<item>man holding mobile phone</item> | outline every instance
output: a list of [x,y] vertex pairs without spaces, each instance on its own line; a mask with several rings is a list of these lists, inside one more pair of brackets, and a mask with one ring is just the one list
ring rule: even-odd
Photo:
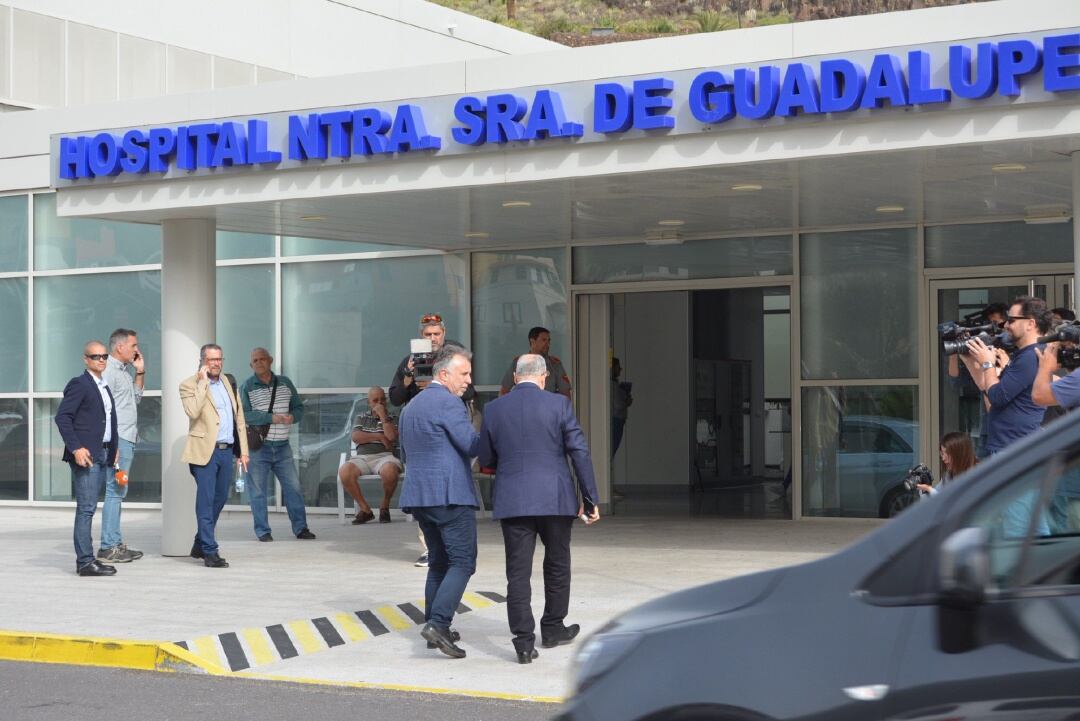
[[[546,649],[572,642],[580,630],[580,625],[564,625],[569,606],[571,568],[570,549],[571,527],[576,516],[591,524],[599,520],[598,496],[588,444],[567,396],[544,391],[549,371],[546,359],[540,354],[524,354],[517,359],[511,392],[487,403],[480,433],[479,460],[482,466],[496,469],[492,487],[493,517],[501,521],[506,557],[507,613],[518,663],[527,664],[538,656],[535,646],[535,621],[532,613],[530,581],[536,540],[539,536],[545,547],[544,566],[545,608],[540,623],[542,644]],[[569,456],[577,478],[576,485],[566,461]]]
[[222,371],[223,351],[218,344],[208,343],[200,348],[200,365],[197,373],[180,383],[179,394],[184,410],[189,419],[189,430],[181,460],[187,463],[197,485],[195,506],[198,529],[190,555],[194,558],[202,559],[207,567],[226,568],[230,565],[220,556],[215,534],[217,520],[228,498],[233,478],[234,443],[240,443],[239,459],[244,469],[248,469],[249,457],[245,417],[235,389]]
[[[109,337],[110,352],[103,375],[113,395],[118,428],[118,445],[117,468],[126,475],[131,471],[137,439],[138,417],[137,407],[142,398],[145,381],[145,360],[139,350],[136,330],[118,328]],[[96,559],[104,563],[124,563],[137,560],[143,556],[143,552],[130,548],[124,543],[120,528],[122,500],[126,497],[128,485],[119,483],[114,472],[106,476],[105,495],[102,512],[101,541]]]

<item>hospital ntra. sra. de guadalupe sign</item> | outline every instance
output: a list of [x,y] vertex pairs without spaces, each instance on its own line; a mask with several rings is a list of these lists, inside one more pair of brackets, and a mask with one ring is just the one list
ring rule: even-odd
[[409,156],[441,156],[520,147],[603,142],[661,135],[686,135],[910,111],[930,112],[949,108],[1047,102],[1080,97],[1080,33],[1072,30],[1036,36],[1017,36],[827,56],[787,62],[678,71],[656,75],[573,83],[483,94],[445,95],[394,103],[273,114],[52,137],[52,173],[54,187],[206,176],[240,172],[386,161]]

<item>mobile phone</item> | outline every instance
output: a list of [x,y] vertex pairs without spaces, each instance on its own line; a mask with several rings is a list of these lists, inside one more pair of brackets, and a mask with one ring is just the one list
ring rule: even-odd
[[141,356],[142,355],[138,352],[140,351],[135,351],[134,358],[134,360],[139,360]]

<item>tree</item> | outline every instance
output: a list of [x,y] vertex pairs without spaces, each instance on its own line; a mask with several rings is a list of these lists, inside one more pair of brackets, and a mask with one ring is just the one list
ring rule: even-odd
[[507,17],[509,21],[515,19],[516,13],[516,0],[506,0],[507,12]]

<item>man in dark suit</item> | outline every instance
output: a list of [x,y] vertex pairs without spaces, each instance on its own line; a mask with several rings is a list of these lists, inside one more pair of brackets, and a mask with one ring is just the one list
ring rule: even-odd
[[102,576],[113,575],[117,572],[113,566],[100,563],[95,559],[91,534],[93,518],[98,500],[105,486],[107,474],[113,471],[116,461],[119,438],[112,394],[102,375],[107,365],[108,354],[104,345],[97,341],[90,341],[84,347],[83,360],[87,371],[68,382],[54,420],[64,443],[63,459],[71,467],[73,492],[77,503],[74,525],[74,543],[76,555],[76,570],[79,576]]
[[[545,608],[541,621],[542,646],[549,648],[572,642],[581,628],[576,624],[567,627],[564,622],[568,611],[571,573],[570,542],[573,519],[588,510],[586,524],[599,520],[598,497],[589,447],[567,397],[544,391],[548,367],[542,355],[528,354],[518,357],[514,375],[515,385],[509,393],[486,404],[480,435],[479,464],[496,470],[492,491],[493,517],[501,521],[506,556],[507,612],[518,662],[525,665],[537,657],[531,599],[532,562],[537,534],[545,546],[544,564]],[[580,500],[565,457],[571,457],[580,490]]]
[[459,346],[445,345],[434,358],[432,383],[414,397],[402,412],[399,421],[399,439],[407,470],[399,502],[403,511],[413,514],[418,521],[428,549],[429,559],[425,593],[425,625],[420,633],[430,646],[453,658],[463,658],[467,653],[455,643],[460,637],[451,628],[452,619],[476,565],[477,548],[475,512],[480,505],[471,473],[471,459],[477,454],[478,436],[470,421],[467,409],[459,399],[471,382],[471,354]]

